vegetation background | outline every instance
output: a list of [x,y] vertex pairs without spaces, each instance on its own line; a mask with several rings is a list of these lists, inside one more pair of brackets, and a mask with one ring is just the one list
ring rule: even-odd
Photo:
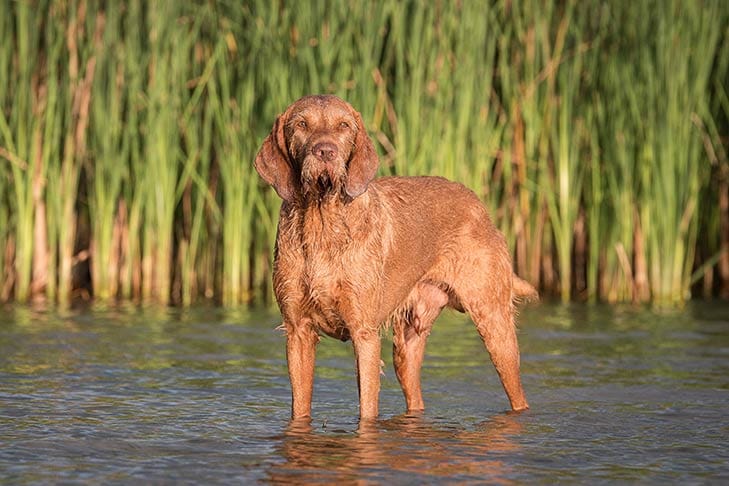
[[729,297],[729,4],[722,0],[495,0],[489,1],[347,0],[343,1],[197,0],[0,0],[0,301],[41,299],[66,305],[73,299],[153,301],[186,305],[202,300],[231,304],[270,301],[270,265],[279,201],[252,170],[255,153],[278,113],[304,93],[334,93],[350,101],[362,113],[381,154],[381,174],[437,174],[463,182],[483,198],[513,249],[516,271],[547,294],[569,299],[679,304],[694,295]]

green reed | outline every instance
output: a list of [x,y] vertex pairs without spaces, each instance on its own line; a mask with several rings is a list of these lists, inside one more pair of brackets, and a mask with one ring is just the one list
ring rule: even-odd
[[[8,300],[10,288],[13,284],[11,267],[14,261],[8,258],[9,249],[14,251],[12,227],[13,223],[12,218],[13,214],[10,209],[10,200],[8,196],[11,183],[11,172],[8,166],[11,162],[6,157],[10,154],[2,153],[0,157],[0,301]],[[12,17],[4,14],[0,19],[0,37],[6,39],[12,36]],[[9,65],[13,56],[13,47],[5,42],[0,45],[0,65],[5,66]],[[5,111],[0,109],[0,136],[3,140],[7,138],[10,131],[5,118]],[[0,70],[0,86],[8,86],[12,83],[10,72],[6,70]],[[0,96],[0,106],[4,106],[6,102],[4,90]]]
[[500,227],[508,235],[513,234],[516,270],[523,276],[536,284],[554,288],[556,284],[552,264],[548,262],[552,257],[550,232],[551,225],[545,214],[545,195],[539,189],[549,156],[549,117],[555,104],[550,94],[549,77],[554,83],[554,72],[559,65],[553,56],[551,23],[556,15],[553,4],[542,10],[535,1],[530,4],[502,2],[497,23],[503,29],[499,39],[498,70],[498,100],[504,107],[504,137],[501,143],[502,161],[496,181],[503,180],[504,200],[491,203],[506,209]]
[[247,83],[233,84],[236,78],[228,71],[235,68],[228,65],[225,58],[227,49],[225,43],[219,43],[217,47],[220,66],[219,78],[211,81],[208,86],[208,92],[219,137],[215,142],[225,150],[219,155],[223,198],[223,248],[222,299],[225,304],[237,304],[248,299],[251,292],[251,281],[250,254],[252,250],[252,233],[254,225],[255,204],[253,199],[260,197],[251,164],[240,163],[256,151],[251,141],[255,138],[250,133],[250,116],[253,111],[253,89],[255,85],[250,78]]
[[714,3],[703,5],[671,1],[651,23],[654,42],[647,45],[640,58],[639,78],[645,88],[640,97],[641,116],[637,123],[644,140],[639,159],[639,199],[641,225],[646,236],[646,259],[649,265],[649,278],[653,299],[659,302],[681,301],[689,297],[696,242],[698,237],[697,214],[701,209],[699,197],[702,183],[710,173],[708,163],[697,124],[711,116],[707,105],[711,71],[722,27],[715,19],[721,16],[721,7]]
[[108,300],[115,297],[119,291],[120,251],[121,236],[117,212],[124,180],[128,175],[128,164],[131,139],[134,135],[134,127],[124,123],[123,112],[130,101],[129,97],[132,92],[124,85],[129,72],[127,45],[123,44],[120,5],[111,3],[105,13],[105,22],[103,34],[103,45],[108,46],[120,45],[120,49],[99,49],[93,102],[90,115],[90,125],[105,128],[91,131],[92,138],[90,142],[96,163],[87,164],[86,183],[89,190],[88,202],[90,231],[89,251],[92,280],[94,284],[94,296],[101,300]]
[[[30,88],[34,72],[37,68],[37,59],[34,53],[40,50],[40,27],[33,16],[31,6],[26,4],[13,5],[14,18],[3,14],[1,22],[4,38],[16,40],[12,43],[3,42],[4,81],[2,85],[5,89],[2,98],[4,107],[10,107],[0,111],[0,129],[6,177],[7,202],[12,218],[12,247],[13,253],[10,257],[14,263],[12,270],[16,299],[23,301],[30,297],[33,247],[33,232],[34,212],[32,188],[37,158],[31,157],[32,141],[32,133],[39,130],[36,120],[33,116],[33,92]],[[16,66],[13,71],[8,68],[12,65]],[[6,266],[2,272],[8,271]],[[16,75],[9,75],[10,71]]]
[[[729,297],[729,155],[725,141],[727,137],[722,137],[720,126],[726,127],[729,122],[729,65],[729,27],[726,27],[713,76],[713,96],[710,102],[712,117],[707,119],[707,131],[705,139],[712,167],[711,183],[705,189],[705,200],[716,201],[717,211],[705,211],[704,228],[710,234],[718,234],[720,239],[709,241],[703,257],[703,262],[691,280],[695,281],[699,278],[704,278],[704,295],[712,295],[715,279],[720,281],[720,296]],[[714,269],[714,259],[717,263],[716,279]]]
[[258,147],[279,112],[301,95],[318,92],[337,93],[359,109],[382,157],[381,174],[433,174],[460,180],[483,198],[513,249],[516,270],[548,294],[597,300],[679,302],[689,297],[692,283],[702,281],[706,292],[729,283],[722,229],[728,213],[722,194],[727,184],[726,140],[729,123],[726,74],[729,14],[721,2],[536,1],[450,2],[389,1],[368,2],[162,1],[91,2],[84,0],[31,2],[2,0],[0,23],[0,299],[42,297],[63,303],[88,288],[98,300],[129,299],[190,304],[202,298],[230,304],[270,300],[270,263],[279,201],[272,191],[262,185],[251,164]]
[[67,302],[70,297],[71,288],[68,281],[62,282],[59,278],[60,264],[62,255],[68,258],[72,252],[67,246],[62,253],[61,241],[68,242],[68,231],[63,234],[63,201],[72,201],[77,196],[73,189],[64,194],[65,187],[61,182],[61,148],[64,143],[64,131],[69,121],[67,116],[70,94],[64,85],[68,82],[69,66],[62,53],[67,50],[67,35],[68,23],[63,20],[64,11],[57,10],[51,13],[59,22],[47,22],[45,32],[48,43],[49,58],[55,61],[48,63],[48,72],[44,82],[46,96],[42,119],[44,124],[42,140],[42,151],[41,164],[45,181],[45,200],[39,199],[35,200],[36,228],[43,224],[47,228],[46,239],[41,231],[36,232],[33,244],[35,254],[39,255],[47,251],[47,257],[33,258],[35,287],[40,287],[44,282],[46,286],[45,292],[48,298]]

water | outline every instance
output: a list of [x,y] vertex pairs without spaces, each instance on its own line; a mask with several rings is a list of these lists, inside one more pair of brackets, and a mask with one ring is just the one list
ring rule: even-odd
[[276,314],[201,308],[190,310],[95,309],[65,314],[10,307],[0,309],[0,478],[5,483],[210,483],[343,482],[433,484],[446,480],[472,483],[599,482],[726,483],[729,479],[729,304],[694,303],[682,312],[658,313],[640,309],[540,304],[523,310],[520,315],[523,380],[532,409],[522,414],[504,413],[508,403],[472,325],[461,314],[449,313],[435,325],[422,374],[427,411],[421,416],[403,416],[404,404],[389,358],[389,343],[384,344],[385,375],[381,395],[381,420],[359,427],[351,346],[325,339],[319,346],[312,424],[289,424],[289,392],[282,334],[274,329],[279,322]]

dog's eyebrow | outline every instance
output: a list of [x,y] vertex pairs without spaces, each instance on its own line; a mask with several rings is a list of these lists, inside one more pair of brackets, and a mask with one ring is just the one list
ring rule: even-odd
[[345,121],[351,125],[355,129],[359,130],[360,128],[357,122],[356,117],[353,116],[349,113],[345,113],[340,116],[337,119],[341,121]]
[[292,113],[287,119],[285,123],[285,127],[289,128],[294,125],[295,121],[302,120],[306,121],[307,119],[302,112],[298,112]]

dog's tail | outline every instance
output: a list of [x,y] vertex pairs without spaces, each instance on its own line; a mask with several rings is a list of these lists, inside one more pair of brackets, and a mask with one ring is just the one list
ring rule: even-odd
[[539,295],[536,289],[531,284],[514,274],[512,282],[512,297],[520,302],[530,302],[539,300]]

